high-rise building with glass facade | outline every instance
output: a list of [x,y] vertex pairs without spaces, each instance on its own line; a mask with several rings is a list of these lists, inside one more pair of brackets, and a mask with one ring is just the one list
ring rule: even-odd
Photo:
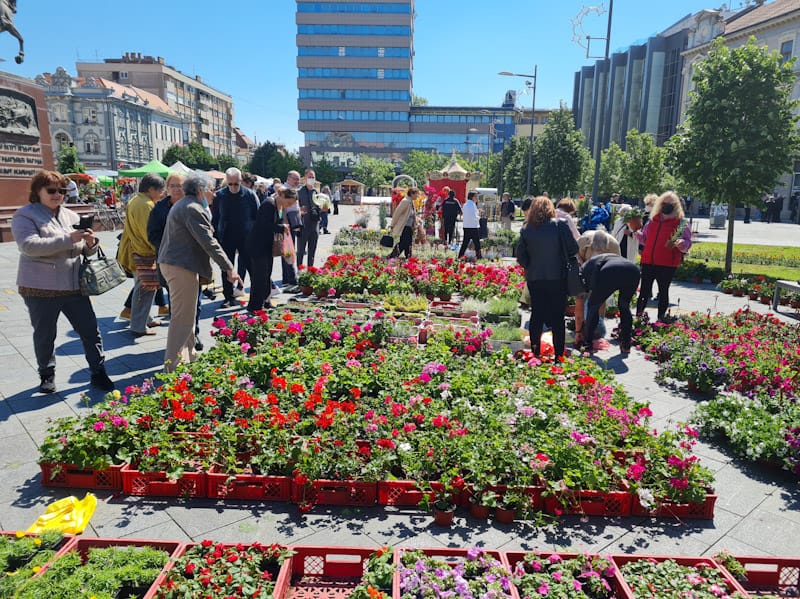
[[414,19],[415,11],[414,0],[343,0],[332,2],[297,0],[297,45],[299,130],[304,133],[305,141],[301,154],[306,164],[325,157],[342,169],[349,168],[363,153],[400,163],[412,148],[448,154],[454,151],[464,155],[486,154],[491,144],[493,152],[502,148],[503,140],[511,137],[514,128],[513,105],[500,107],[449,107],[413,106]]

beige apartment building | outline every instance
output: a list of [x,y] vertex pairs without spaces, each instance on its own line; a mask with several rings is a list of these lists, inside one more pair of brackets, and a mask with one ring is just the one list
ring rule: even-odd
[[191,77],[168,65],[162,57],[144,56],[140,53],[129,52],[118,58],[105,58],[102,63],[80,62],[76,64],[79,77],[103,78],[119,84],[134,86],[154,94],[166,102],[170,109],[190,123],[190,141],[199,141],[214,157],[223,154],[236,155],[233,97],[205,84],[199,76]]

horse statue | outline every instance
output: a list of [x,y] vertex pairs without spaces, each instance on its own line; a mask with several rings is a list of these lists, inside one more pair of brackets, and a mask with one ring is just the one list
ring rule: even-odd
[[15,59],[16,64],[21,64],[24,59],[24,41],[22,36],[14,25],[14,15],[17,11],[17,4],[16,0],[0,0],[0,33],[7,31],[19,41],[19,52]]

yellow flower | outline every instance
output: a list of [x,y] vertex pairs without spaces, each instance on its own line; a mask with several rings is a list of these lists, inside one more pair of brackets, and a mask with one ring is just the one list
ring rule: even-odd
[[111,394],[114,400],[119,400],[121,397],[121,392],[118,390],[114,390]]
[[23,531],[16,531],[15,536],[19,539],[24,537],[25,536],[25,532]]
[[32,569],[32,570],[34,574],[40,571],[41,570],[41,566],[34,566]]
[[35,538],[33,542],[37,546],[41,545],[42,542],[40,538]]

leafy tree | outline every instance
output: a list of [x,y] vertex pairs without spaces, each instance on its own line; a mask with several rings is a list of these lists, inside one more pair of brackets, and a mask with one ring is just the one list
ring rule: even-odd
[[522,197],[526,194],[527,170],[529,139],[528,137],[513,137],[510,143],[505,147],[504,187],[503,191],[510,193],[512,197]]
[[415,106],[427,106],[429,103],[427,98],[419,96],[413,95],[412,96],[412,105]]
[[77,148],[73,146],[65,146],[59,153],[56,168],[58,172],[63,174],[70,173],[81,173],[85,172],[84,166],[78,159],[78,155]]
[[627,158],[625,153],[618,144],[612,141],[609,148],[603,150],[601,156],[601,161],[598,191],[599,197],[606,197],[614,193],[620,192],[622,188],[624,166]]
[[274,176],[285,177],[286,172],[270,172],[268,165],[273,156],[278,152],[278,146],[271,142],[266,142],[259,145],[255,150],[252,158],[245,166],[245,170],[263,177],[270,177]]
[[499,190],[500,182],[500,169],[502,158],[502,153],[492,153],[488,159],[488,167],[487,171],[484,175],[482,182],[486,187],[493,187]]
[[389,183],[395,175],[395,170],[393,164],[385,160],[373,158],[367,155],[360,155],[358,163],[353,170],[353,176],[368,188],[374,189]]
[[216,169],[219,167],[218,163],[206,148],[201,143],[194,141],[186,145],[191,153],[191,162],[185,164],[190,167],[203,170]]
[[242,168],[239,162],[236,158],[229,154],[220,154],[217,158],[218,170],[225,172],[224,171],[231,167]]
[[655,145],[654,141],[651,135],[632,129],[627,132],[626,139],[626,155],[623,167],[621,190],[625,195],[634,198],[642,198],[649,193],[658,193],[663,191],[662,184],[664,180],[666,171],[665,164],[665,150]]
[[577,188],[584,165],[590,156],[584,145],[581,132],[575,129],[573,113],[563,105],[558,110],[550,113],[547,123],[542,134],[536,140],[534,148],[536,160],[535,178],[539,187],[547,191],[555,198],[559,198]]
[[339,180],[339,174],[333,164],[325,157],[315,161],[313,167],[315,171],[317,181],[319,181],[321,185],[330,185]]
[[167,149],[162,158],[161,162],[169,166],[179,161],[180,161],[188,166],[192,159],[192,154],[187,146],[178,145],[174,145]]
[[267,172],[271,173],[271,176],[275,176],[280,177],[284,182],[288,172],[294,170],[302,173],[304,166],[302,161],[296,153],[288,152],[279,150],[274,153],[267,163]]
[[400,169],[401,173],[411,176],[419,186],[423,186],[428,179],[427,174],[431,171],[441,169],[447,161],[447,157],[429,151],[417,150],[411,150],[406,159],[402,164]]
[[764,192],[773,188],[781,176],[789,170],[793,157],[800,152],[800,135],[797,128],[798,117],[792,113],[800,104],[791,97],[796,78],[793,72],[794,59],[784,62],[778,52],[759,47],[752,36],[745,45],[733,49],[726,47],[723,37],[714,40],[707,58],[696,65],[692,80],[695,86],[681,131],[670,140],[669,145],[678,175],[707,200],[728,203],[728,232],[725,265],[726,272],[731,273],[736,206],[756,203]]

